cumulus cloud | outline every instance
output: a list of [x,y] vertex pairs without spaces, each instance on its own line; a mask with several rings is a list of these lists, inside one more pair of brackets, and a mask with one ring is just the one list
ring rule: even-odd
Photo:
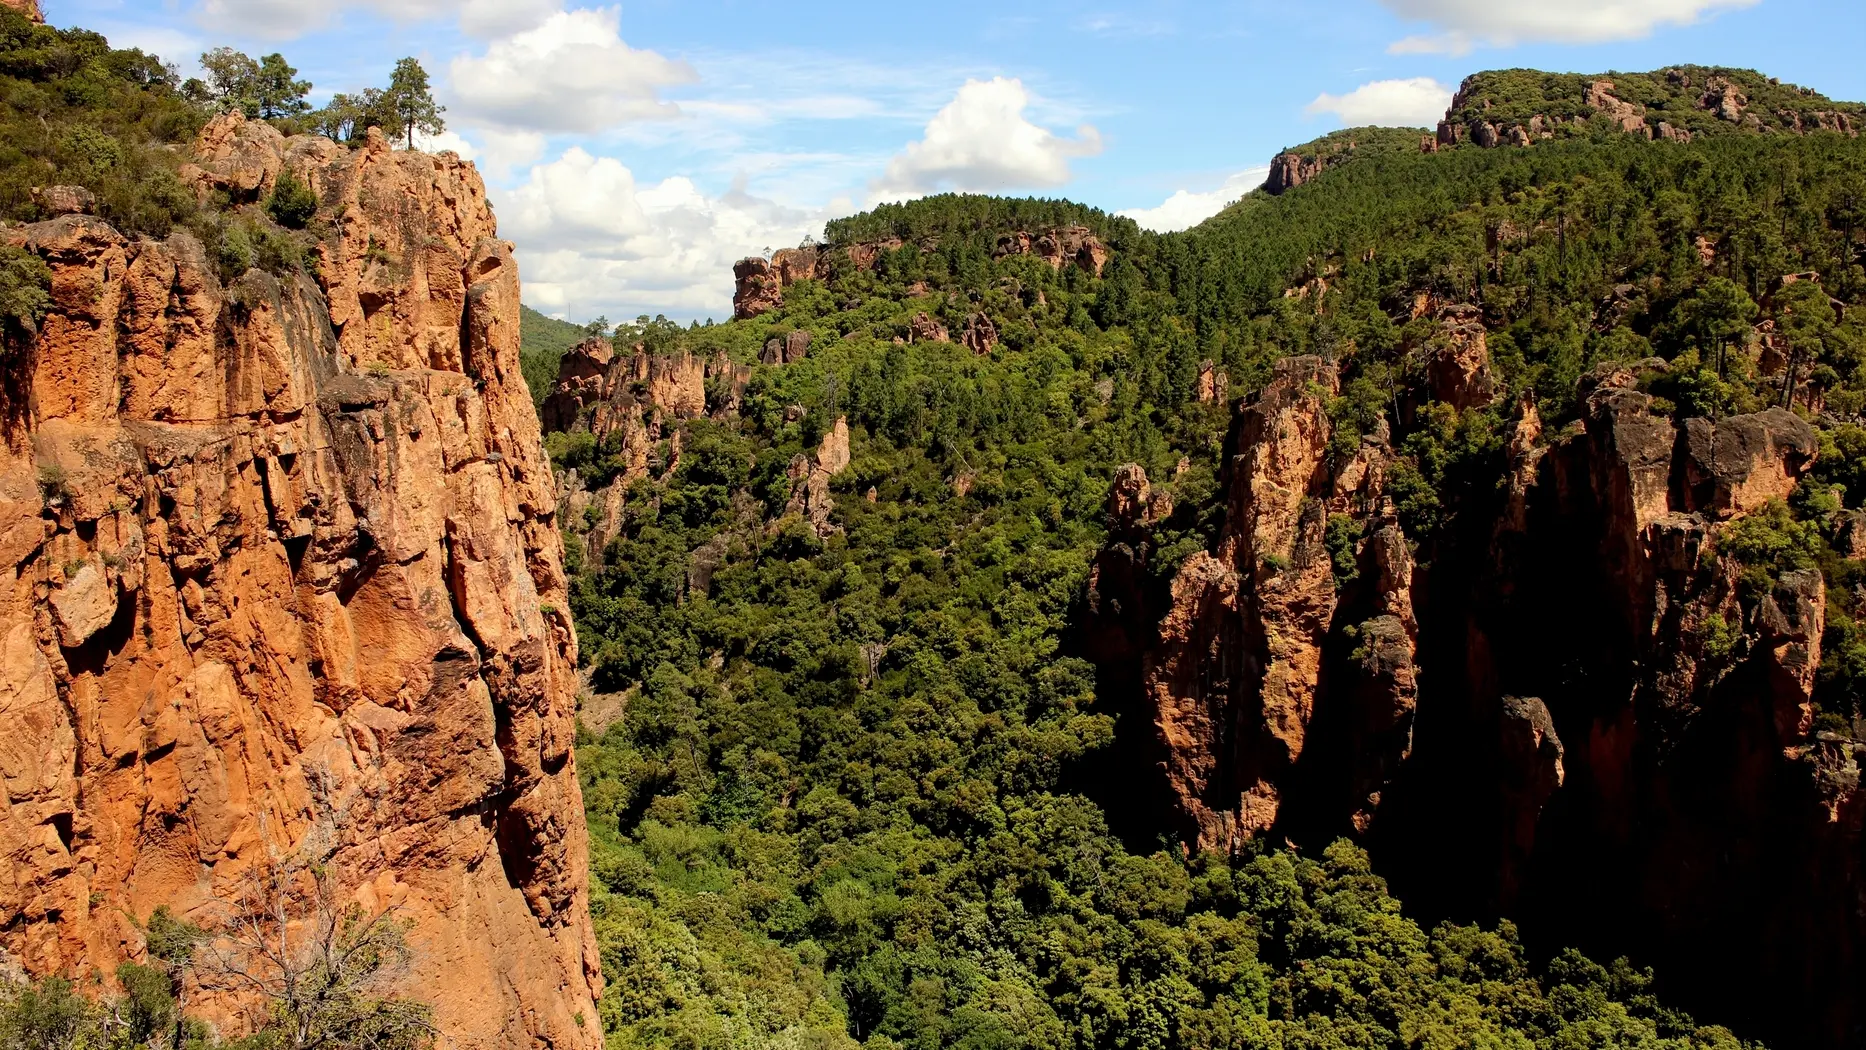
[[1187,229],[1211,217],[1262,184],[1269,171],[1268,166],[1259,166],[1231,175],[1216,189],[1200,192],[1179,189],[1157,207],[1122,210],[1116,214],[1132,219],[1144,228],[1163,233]]
[[661,313],[679,318],[726,317],[731,313],[732,262],[759,249],[797,244],[806,234],[820,235],[826,214],[758,199],[740,187],[710,198],[689,179],[676,176],[644,187],[620,161],[573,147],[550,163],[532,167],[526,180],[514,189],[491,191],[503,235],[518,243],[526,301],[537,309],[581,319],[601,314],[616,318]]
[[1024,113],[1033,100],[1020,79],[997,77],[987,81],[967,80],[953,99],[928,122],[922,139],[910,144],[890,161],[884,175],[871,186],[876,200],[898,199],[947,190],[986,192],[1061,185],[1070,179],[1069,159],[1100,153],[1102,146],[1099,132],[1087,124],[1077,129],[1075,138],[1065,138],[1031,122]]
[[1453,96],[1453,90],[1429,77],[1375,81],[1364,84],[1344,95],[1320,94],[1304,109],[1309,115],[1334,114],[1346,126],[1380,125],[1389,126],[1419,126],[1432,124],[1441,118]]
[[465,120],[482,126],[539,132],[587,133],[605,130],[629,121],[675,117],[679,108],[657,97],[660,89],[694,81],[697,76],[688,64],[628,46],[619,36],[620,9],[556,11],[535,27],[489,44],[485,54],[457,56],[450,65],[451,98]]
[[533,26],[561,7],[560,0],[331,0],[321,3],[306,3],[301,0],[201,0],[192,8],[196,21],[219,32],[286,40],[325,27],[346,9],[362,9],[399,22],[414,22],[440,18],[457,18],[463,31],[480,37],[508,33]]
[[1753,6],[1759,0],[1568,0],[1560,4],[1544,0],[1381,0],[1382,4],[1402,18],[1432,24],[1438,32],[1406,37],[1388,47],[1395,54],[1418,53],[1466,54],[1477,44],[1505,47],[1528,42],[1586,44],[1644,38],[1661,26],[1692,24],[1721,10]]

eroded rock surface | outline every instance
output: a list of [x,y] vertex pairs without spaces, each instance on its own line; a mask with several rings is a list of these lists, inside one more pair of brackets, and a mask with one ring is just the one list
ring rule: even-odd
[[[1351,698],[1337,727],[1346,737],[1323,745],[1327,751],[1347,747],[1355,756],[1326,789],[1334,796],[1358,798],[1362,810],[1377,802],[1382,786],[1410,750],[1412,713],[1417,695],[1411,556],[1383,498],[1385,449],[1369,441],[1345,464],[1330,463],[1327,401],[1339,387],[1334,368],[1317,357],[1280,361],[1269,387],[1239,411],[1231,466],[1226,526],[1214,550],[1195,554],[1173,580],[1170,602],[1143,663],[1143,706],[1154,722],[1163,768],[1187,841],[1208,848],[1232,848],[1279,825],[1290,796],[1309,781],[1312,735],[1326,667],[1335,656],[1329,637],[1350,622],[1365,644],[1339,654],[1342,691]],[[1344,592],[1324,536],[1332,513],[1359,523],[1363,535],[1351,553],[1365,584]]]
[[553,483],[519,365],[519,278],[511,247],[500,240],[477,173],[455,157],[393,151],[378,137],[356,152],[297,138],[230,116],[207,127],[194,173],[197,183],[253,198],[289,166],[302,166],[334,231],[320,246],[319,278],[250,271],[226,288],[191,235],[129,240],[99,220],[76,214],[5,232],[52,267],[54,301],[22,379],[0,462],[0,724],[1,945],[34,974],[107,973],[142,949],[134,921],[161,904],[202,919],[269,850],[291,851],[316,826],[335,825],[333,866],[342,885],[367,906],[393,905],[414,922],[411,992],[432,1000],[447,1042],[461,1047],[597,1047],[600,968],[588,918],[582,807],[573,756],[576,643],[568,615]]
[[[1385,424],[1350,451],[1337,443],[1326,408],[1339,384],[1332,367],[1316,357],[1282,360],[1264,391],[1240,405],[1228,444],[1225,527],[1209,549],[1193,553],[1155,596],[1144,567],[1151,542],[1146,477],[1124,467],[1112,480],[1109,542],[1091,568],[1085,630],[1111,684],[1129,690],[1152,735],[1138,751],[1158,775],[1163,803],[1152,812],[1192,847],[1228,849],[1265,835],[1319,848],[1342,834],[1361,837],[1411,904],[1433,914],[1518,917],[1531,937],[1608,956],[1636,949],[1726,1001],[1719,1017],[1770,1016],[1769,1025],[1839,1046],[1858,1021],[1866,927],[1855,905],[1866,886],[1866,800],[1856,772],[1866,744],[1845,733],[1816,731],[1815,689],[1831,599],[1857,610],[1858,596],[1830,599],[1821,572],[1744,564],[1727,539],[1742,520],[1790,497],[1819,454],[1816,431],[1784,408],[1716,419],[1672,419],[1638,383],[1660,361],[1598,368],[1581,380],[1578,417],[1547,433],[1532,400],[1499,411],[1515,416],[1497,454],[1503,483],[1463,496],[1450,523],[1425,536],[1408,535],[1389,496]],[[1443,307],[1413,395],[1471,410],[1494,403],[1480,315],[1471,308]],[[1729,1007],[1758,981],[1794,1009]],[[1866,550],[1851,512],[1832,525],[1844,550]],[[1740,966],[1706,966],[1738,949]]]

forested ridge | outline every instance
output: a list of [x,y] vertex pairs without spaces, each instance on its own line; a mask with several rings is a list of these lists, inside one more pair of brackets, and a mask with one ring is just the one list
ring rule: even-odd
[[[1459,132],[1351,128],[1289,151],[1319,165],[1300,185],[1249,195],[1196,229],[1165,236],[1075,202],[943,195],[839,219],[762,313],[722,324],[565,322],[524,311],[522,373],[548,422],[585,692],[575,757],[588,813],[591,905],[607,987],[595,1018],[611,1047],[1132,1048],[1794,1046],[1820,1025],[1720,994],[1764,964],[1735,950],[1705,960],[1737,978],[1706,987],[1623,939],[1592,958],[1546,922],[1533,933],[1486,899],[1457,899],[1464,854],[1390,892],[1393,850],[1328,824],[1202,853],[1170,830],[1143,711],[1121,676],[1094,578],[1099,556],[1125,544],[1140,553],[1136,592],[1159,597],[1225,530],[1239,415],[1288,359],[1313,355],[1339,379],[1325,401],[1335,461],[1376,440],[1393,453],[1386,493],[1421,575],[1464,561],[1505,486],[1510,444],[1532,406],[1549,446],[1586,428],[1587,395],[1604,382],[1630,382],[1667,424],[1786,408],[1813,425],[1820,455],[1792,493],[1720,534],[1751,613],[1790,578],[1823,582],[1824,623],[1803,764],[1834,754],[1856,788],[1866,699],[1866,351],[1862,110],[1752,72],[1692,67],[1602,78],[1510,70],[1467,80],[1447,125],[1547,126],[1525,146],[1482,148]],[[285,58],[210,51],[207,81],[184,81],[158,58],[0,8],[0,220],[106,222],[127,238],[190,234],[219,280],[317,277],[319,246],[337,235],[309,185],[285,174],[236,196],[189,182],[185,145],[226,112],[355,147],[441,127],[420,64],[405,59],[389,82],[314,110]],[[432,1046],[432,992],[401,981],[412,943],[391,911],[355,911],[309,853],[279,858],[275,898],[244,901],[282,920],[277,942],[240,943],[163,911],[127,917],[142,937],[120,970],[29,979],[0,957],[0,1046]],[[0,362],[18,387],[53,293],[44,261],[11,243],[0,249]],[[1485,330],[1492,395],[1462,408],[1435,397],[1428,374],[1449,309]],[[241,1041],[205,1023],[199,995],[240,979],[263,1005]],[[1130,463],[1152,480],[1144,544],[1118,515]],[[1360,524],[1329,518],[1327,551],[1351,587]],[[601,399],[563,401],[559,362],[604,370]],[[1700,646],[1719,660],[1751,644],[1741,623],[1717,621]],[[51,521],[77,482],[50,468],[35,478]],[[349,380],[389,382],[380,360]],[[366,263],[400,265],[371,239]]]
[[[1318,354],[1341,372],[1328,414],[1344,453],[1373,433],[1390,434],[1397,512],[1416,557],[1427,567],[1475,495],[1498,491],[1512,418],[1532,402],[1553,435],[1575,420],[1588,373],[1629,367],[1666,418],[1721,417],[1787,404],[1819,427],[1821,458],[1790,502],[1745,525],[1741,542],[1765,591],[1774,574],[1817,566],[1830,580],[1817,726],[1837,741],[1856,738],[1866,654],[1849,597],[1860,566],[1842,555],[1838,522],[1861,501],[1866,335],[1858,314],[1866,145],[1845,134],[1722,134],[1655,142],[1599,120],[1526,149],[1378,147],[1275,197],[1258,191],[1193,231],[1163,236],[1071,202],[942,195],[831,223],[816,272],[783,285],[781,306],[745,320],[685,328],[648,317],[614,331],[616,353],[730,362],[708,367],[707,412],[677,419],[638,381],[624,400],[651,442],[634,467],[621,430],[599,439],[581,420],[546,440],[577,491],[620,485],[612,521],[596,499],[566,506],[576,617],[591,695],[579,756],[590,821],[594,902],[609,988],[600,1005],[611,1046],[847,1045],[937,1047],[1717,1046],[1738,1038],[1666,1006],[1684,989],[1625,960],[1606,966],[1552,944],[1530,951],[1498,916],[1407,912],[1350,841],[1301,850],[1260,838],[1235,855],[1191,854],[1146,814],[1155,783],[1127,745],[1139,715],[1106,693],[1084,625],[1092,559],[1107,544],[1110,479],[1129,462],[1154,479],[1158,514],[1146,568],[1155,589],[1220,532],[1230,407],[1265,385],[1277,360]],[[1460,412],[1424,390],[1425,360],[1440,305],[1475,306],[1487,332],[1497,396]],[[1051,264],[1014,243],[1077,226],[1107,249],[1106,262]],[[827,463],[828,516],[807,495],[814,464]],[[844,469],[830,452],[845,418],[853,454]],[[797,332],[809,333],[807,356],[785,359]]]

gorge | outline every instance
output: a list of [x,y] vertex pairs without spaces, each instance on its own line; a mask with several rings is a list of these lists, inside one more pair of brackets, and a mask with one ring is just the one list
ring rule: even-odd
[[[124,1046],[378,1046],[372,1015],[410,1007],[409,1047],[1183,1048],[1399,1046],[1853,1047],[1860,1038],[1866,659],[1866,293],[1863,108],[1742,70],[1691,66],[1594,76],[1503,70],[1466,79],[1439,128],[1349,128],[1279,154],[1265,186],[1188,232],[1166,235],[1073,202],[941,193],[831,221],[822,239],[737,263],[731,321],[572,325],[531,312],[478,168],[454,154],[401,149],[368,112],[319,128],[192,101],[158,61],[0,10],[0,124],[33,149],[0,154],[0,564],[0,1043],[28,1047],[49,989],[96,1005]],[[262,994],[218,983],[189,957],[229,939],[254,880],[278,869],[337,893],[341,932],[386,915],[406,941],[406,966],[324,1043],[276,1041]],[[164,1026],[126,1023],[148,972],[164,976]],[[101,162],[70,124],[116,136]],[[64,100],[27,114],[27,87]]]

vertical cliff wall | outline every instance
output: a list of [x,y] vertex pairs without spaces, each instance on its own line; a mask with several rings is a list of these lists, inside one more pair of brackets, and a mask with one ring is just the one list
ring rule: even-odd
[[430,1001],[452,1046],[598,1047],[600,971],[588,919],[583,816],[573,757],[575,639],[568,617],[552,480],[519,366],[519,277],[510,246],[499,240],[478,174],[455,157],[393,151],[378,134],[355,152],[231,117],[209,126],[186,177],[237,202],[259,200],[289,167],[319,194],[317,277],[250,270],[226,287],[192,235],[134,240],[83,214],[3,232],[51,265],[54,303],[35,344],[7,361],[5,447],[0,460],[0,756],[0,944],[34,973],[104,972],[142,950],[132,919],[164,904],[201,917],[270,851],[290,850],[315,826],[335,827],[334,871],[364,905],[399,907],[418,955],[407,991]]
[[[1269,386],[1240,406],[1230,436],[1225,525],[1215,544],[1184,562],[1165,595],[1145,592],[1122,553],[1145,542],[1126,508],[1133,479],[1117,477],[1111,546],[1098,561],[1089,602],[1101,652],[1149,731],[1136,743],[1164,790],[1164,816],[1188,845],[1227,850],[1259,835],[1319,847],[1341,835],[1361,836],[1411,907],[1464,920],[1516,916],[1535,943],[1658,965],[1672,995],[1705,1018],[1809,1045],[1855,1045],[1862,1022],[1866,801],[1858,774],[1866,747],[1848,732],[1815,731],[1814,687],[1830,600],[1856,609],[1866,597],[1829,594],[1821,571],[1768,564],[1745,552],[1740,525],[1792,493],[1819,450],[1815,429],[1784,408],[1716,420],[1673,420],[1639,389],[1636,370],[1607,368],[1583,378],[1580,419],[1546,434],[1532,402],[1512,407],[1510,433],[1479,485],[1431,536],[1405,536],[1386,490],[1386,428],[1349,451],[1334,441],[1326,404],[1338,386],[1333,367],[1314,357],[1281,361]],[[1450,312],[1447,343],[1427,377],[1437,401],[1468,408],[1495,397],[1481,340]]]

